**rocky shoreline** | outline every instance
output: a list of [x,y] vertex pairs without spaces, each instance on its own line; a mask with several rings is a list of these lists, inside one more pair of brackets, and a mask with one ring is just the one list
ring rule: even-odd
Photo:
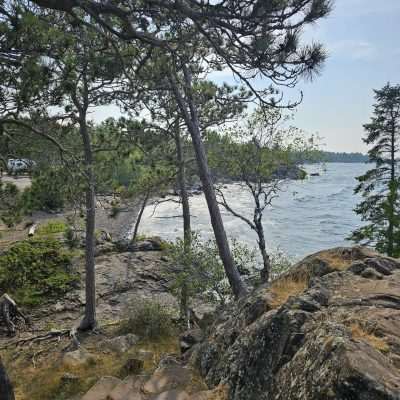
[[[108,360],[116,360],[114,354],[126,354],[121,360],[125,363],[129,357],[142,359],[149,346],[107,328],[123,316],[127,305],[149,299],[178,312],[178,305],[170,290],[170,285],[163,272],[169,260],[162,251],[148,248],[150,241],[142,241],[134,248],[127,248],[98,255],[96,261],[99,323],[104,327],[97,335],[80,335],[81,350],[72,361],[85,364],[88,371],[103,370],[89,393],[97,393],[95,397],[79,395],[72,400],[125,400],[129,397],[118,397],[115,393],[122,388],[135,399],[228,400],[274,399],[279,400],[400,400],[400,260],[383,256],[364,248],[337,248],[316,253],[299,262],[287,273],[268,285],[255,289],[244,299],[221,308],[196,299],[194,306],[200,319],[198,325],[174,338],[149,365],[145,377],[131,371],[122,379],[115,375],[109,388],[100,377],[114,374],[114,367],[100,367],[105,353]],[[65,359],[71,350],[68,338],[60,338],[58,345],[53,348],[46,344],[18,345],[41,332],[49,332],[49,327],[57,327],[57,333],[76,324],[82,314],[84,302],[84,289],[78,288],[57,302],[32,312],[33,329],[19,333],[17,337],[1,339],[0,346],[7,349],[6,366],[13,380],[24,369],[22,360],[33,358],[35,365],[47,365],[50,360]],[[146,382],[152,382],[157,386],[164,377],[168,375],[168,385],[152,392],[145,391]],[[62,364],[57,370],[59,380],[70,371],[77,371],[75,367],[63,368]],[[194,387],[188,382],[194,379],[202,383]],[[177,369],[164,369],[170,361]],[[183,382],[178,379],[182,374],[186,377]]]
[[[219,314],[205,341],[192,348],[191,362],[198,367],[210,388],[223,384],[229,388],[229,400],[273,399],[278,400],[315,400],[323,399],[352,400],[399,400],[400,394],[400,261],[360,248],[337,248],[310,256],[294,266],[292,271],[268,287],[259,289],[238,304]],[[286,298],[281,298],[283,291]]]

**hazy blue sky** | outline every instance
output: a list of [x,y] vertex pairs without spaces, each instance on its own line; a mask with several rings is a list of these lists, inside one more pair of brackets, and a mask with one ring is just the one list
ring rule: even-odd
[[[370,119],[373,101],[373,88],[380,88],[388,82],[400,84],[400,0],[334,0],[334,9],[330,16],[310,28],[305,35],[305,39],[319,41],[325,45],[329,56],[321,75],[312,82],[302,83],[292,91],[295,96],[302,89],[305,98],[298,108],[295,118],[295,125],[311,133],[317,133],[322,136],[327,150],[340,151],[367,151],[362,141],[363,131],[362,125]],[[94,117],[98,120],[118,112],[113,106],[112,108],[96,110]],[[223,72],[218,75],[219,80],[230,81],[229,77]]]
[[324,137],[327,149],[345,151],[365,151],[366,147],[361,140],[363,133],[362,124],[368,122],[371,114],[373,99],[372,88],[381,88],[387,81],[400,84],[400,0],[336,0],[333,14],[311,29],[310,36],[325,43],[329,58],[321,74],[314,82],[300,85],[304,92],[304,102],[297,108],[296,125],[310,132],[317,132]]

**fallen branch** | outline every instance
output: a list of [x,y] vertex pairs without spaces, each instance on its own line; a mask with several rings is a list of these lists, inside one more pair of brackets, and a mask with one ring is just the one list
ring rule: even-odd
[[0,348],[2,350],[7,349],[10,345],[14,345],[16,347],[25,345],[29,343],[30,344],[40,343],[44,341],[51,340],[59,340],[65,336],[70,337],[72,341],[75,346],[79,347],[80,345],[79,341],[77,337],[77,331],[76,327],[71,329],[53,330],[44,334],[28,337],[30,338],[23,338],[9,343],[5,346]]
[[23,319],[24,323],[28,323],[29,321],[19,309],[15,301],[6,293],[0,297],[0,316],[5,324],[7,328],[9,335],[15,335],[15,325],[14,321],[17,319]]

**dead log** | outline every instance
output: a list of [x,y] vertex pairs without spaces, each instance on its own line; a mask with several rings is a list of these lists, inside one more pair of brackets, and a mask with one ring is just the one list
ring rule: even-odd
[[38,225],[36,224],[34,224],[29,228],[28,235],[30,237],[34,236],[36,230]]
[[29,322],[28,318],[19,310],[16,303],[9,295],[5,293],[0,298],[0,317],[3,321],[7,328],[8,332],[10,336],[15,335],[16,329],[15,322],[19,319],[25,323]]

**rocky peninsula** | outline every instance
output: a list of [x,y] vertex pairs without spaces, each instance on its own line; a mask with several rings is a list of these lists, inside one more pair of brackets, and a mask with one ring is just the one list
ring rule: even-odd
[[[176,300],[171,294],[169,284],[163,272],[164,267],[169,261],[156,241],[147,240],[132,248],[126,248],[121,251],[109,250],[95,258],[98,281],[98,307],[100,326],[97,332],[79,336],[79,345],[74,346],[66,333],[80,316],[84,300],[82,289],[78,288],[59,301],[36,310],[29,315],[33,325],[12,338],[0,337],[4,362],[18,399],[72,399],[76,400],[181,399],[223,399],[242,400],[265,399],[306,400],[329,399],[358,400],[371,399],[394,400],[400,398],[400,261],[360,247],[331,249],[311,255],[295,265],[289,272],[267,285],[254,289],[248,297],[224,307],[216,307],[199,299],[193,307],[200,319],[189,330],[160,341],[143,340],[136,335],[120,333],[118,318],[127,304],[145,299],[156,300],[172,310],[177,308]],[[140,364],[138,368],[129,367],[133,360]]]

